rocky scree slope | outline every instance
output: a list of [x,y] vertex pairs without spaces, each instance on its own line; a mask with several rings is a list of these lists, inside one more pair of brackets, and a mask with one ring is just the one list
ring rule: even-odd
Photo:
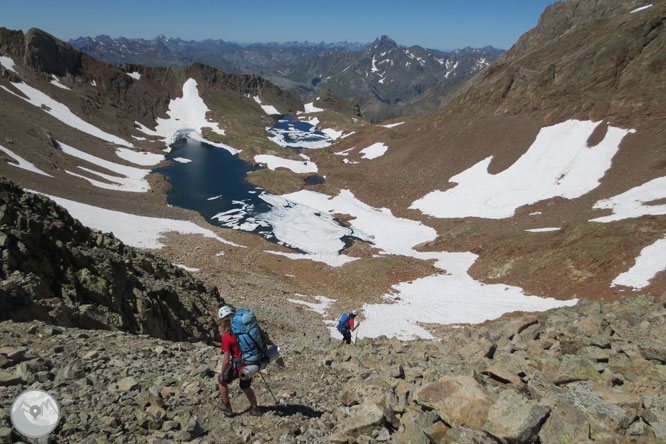
[[361,346],[335,350],[324,363],[344,381],[341,390],[341,406],[335,410],[337,425],[330,441],[338,443],[358,442],[502,444],[511,443],[654,443],[666,440],[666,304],[649,297],[633,295],[609,304],[583,300],[575,307],[558,309],[536,315],[522,315],[475,326],[446,330],[440,342],[381,340],[366,342]]
[[[266,382],[277,399],[276,403],[260,377],[252,383],[264,412],[260,418],[247,415],[248,404],[235,382],[232,386],[231,400],[235,415],[229,419],[222,415],[215,383],[220,363],[219,347],[198,343],[173,342],[129,333],[54,327],[40,322],[0,322],[0,333],[5,341],[0,349],[0,403],[4,412],[0,424],[0,438],[5,442],[20,441],[8,418],[12,400],[28,387],[47,390],[60,401],[63,417],[52,438],[58,442],[322,443],[465,444],[659,443],[666,439],[666,321],[666,305],[651,298],[634,295],[607,305],[583,300],[578,306],[533,315],[524,314],[478,326],[446,329],[440,342],[419,340],[407,343],[392,339],[359,340],[355,345],[340,347],[325,340],[326,329],[306,320],[293,320],[293,327],[308,328],[309,335],[268,329],[282,347],[286,368],[272,364],[266,371]],[[288,307],[283,307],[282,320],[290,319]]]
[[2,259],[0,274],[0,319],[22,321],[37,319],[59,326],[121,330],[174,340],[211,342],[217,338],[217,330],[212,311],[223,302],[216,288],[206,288],[203,283],[181,269],[161,258],[125,245],[111,235],[90,230],[71,217],[64,209],[45,197],[26,192],[5,179],[0,179],[0,255]]

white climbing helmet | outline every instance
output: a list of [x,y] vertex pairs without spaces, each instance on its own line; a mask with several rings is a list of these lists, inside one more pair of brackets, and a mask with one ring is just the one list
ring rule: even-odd
[[357,310],[352,310],[351,315],[352,317],[356,317],[358,313],[357,314]]
[[234,313],[233,309],[229,306],[222,306],[218,311],[218,319],[222,319]]

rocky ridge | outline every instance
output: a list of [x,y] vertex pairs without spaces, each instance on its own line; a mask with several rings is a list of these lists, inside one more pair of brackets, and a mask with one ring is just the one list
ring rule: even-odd
[[223,302],[216,288],[206,288],[203,283],[164,259],[125,245],[110,234],[92,231],[73,218],[63,209],[47,198],[25,191],[3,178],[0,182],[0,254],[2,258],[0,273],[0,319],[20,321],[39,319],[54,325],[127,331],[175,340],[212,342],[216,335],[216,325],[209,313]]
[[638,116],[648,119],[662,119],[665,112],[661,98],[664,85],[666,35],[663,31],[666,9],[663,3],[657,3],[637,13],[631,13],[647,2],[617,0],[605,1],[569,0],[550,5],[542,15],[537,26],[522,36],[517,43],[486,70],[465,86],[466,92],[447,109],[453,113],[464,111],[480,114],[513,114],[544,111],[548,112],[552,121],[571,117],[595,119],[606,118],[618,121],[633,120]]

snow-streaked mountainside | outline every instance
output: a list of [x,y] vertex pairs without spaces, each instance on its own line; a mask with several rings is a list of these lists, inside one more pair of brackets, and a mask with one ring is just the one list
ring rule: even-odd
[[[447,52],[423,48],[419,46],[402,47],[385,35],[370,44],[351,44],[347,43],[325,44],[300,43],[239,45],[222,41],[187,41],[160,36],[152,40],[119,38],[113,39],[107,36],[81,37],[68,43],[98,59],[115,64],[127,63],[155,66],[184,66],[193,61],[199,61],[231,73],[258,72],[283,88],[305,99],[328,87],[339,97],[351,98],[361,105],[361,112],[367,112],[369,118],[382,120],[392,114],[378,113],[374,101],[387,105],[405,102],[437,87],[437,97],[451,95],[466,80],[495,60],[504,51],[492,47],[459,49]],[[420,105],[411,108],[409,112],[433,110]],[[393,115],[400,115],[397,108]]]
[[[664,44],[663,22],[666,5],[637,10],[640,5],[611,1],[585,11],[576,0],[549,7],[538,27],[495,63],[480,72],[451,105],[425,117],[399,119],[379,126],[365,122],[328,92],[303,103],[259,76],[231,76],[199,63],[181,70],[130,65],[114,67],[95,60],[52,38],[47,45],[43,34],[0,31],[0,107],[4,117],[0,122],[0,172],[25,188],[50,196],[88,226],[111,233],[127,244],[152,249],[217,284],[223,292],[251,295],[260,292],[280,303],[291,298],[294,310],[315,306],[322,323],[331,324],[342,310],[358,307],[364,326],[359,337],[434,338],[440,325],[478,323],[515,311],[541,311],[575,304],[580,298],[606,300],[637,292],[659,297],[666,290],[666,208],[663,103],[645,94],[664,92],[664,73],[659,64]],[[262,168],[247,175],[268,210],[258,215],[243,206],[205,221],[199,213],[167,205],[169,186],[154,170],[183,137],[200,140]],[[345,55],[340,55],[340,76],[357,69],[377,88],[392,85],[392,64],[423,73],[432,65],[453,75],[455,62],[419,48],[402,48],[386,37],[365,49],[363,59],[346,71]],[[609,62],[604,56],[590,61],[589,52],[617,54],[616,45],[626,45],[628,60],[615,64],[616,83],[567,76],[571,66],[585,64],[583,72],[602,72]],[[270,227],[274,243],[253,233],[260,227]],[[574,11],[567,22],[554,20],[559,8]],[[571,97],[568,84],[595,84]],[[319,138],[308,146],[293,145],[314,134]],[[190,169],[193,159],[175,157],[177,164]],[[623,23],[622,35],[615,36],[616,23]],[[606,107],[589,97],[605,99]]]

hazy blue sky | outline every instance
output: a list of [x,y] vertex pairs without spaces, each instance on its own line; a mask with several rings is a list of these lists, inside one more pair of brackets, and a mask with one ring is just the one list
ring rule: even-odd
[[402,45],[417,45],[437,49],[455,49],[467,46],[478,47],[489,45],[507,49],[525,32],[536,25],[543,10],[556,0],[355,0],[333,0],[325,2],[288,1],[164,0],[108,0],[103,2],[94,0],[0,0],[0,26],[27,31],[30,27],[38,27],[63,40],[84,36],[109,35],[113,37],[152,38],[160,34],[189,40],[218,39],[237,42],[301,41],[334,42],[343,40],[369,43],[381,35],[388,35]]

